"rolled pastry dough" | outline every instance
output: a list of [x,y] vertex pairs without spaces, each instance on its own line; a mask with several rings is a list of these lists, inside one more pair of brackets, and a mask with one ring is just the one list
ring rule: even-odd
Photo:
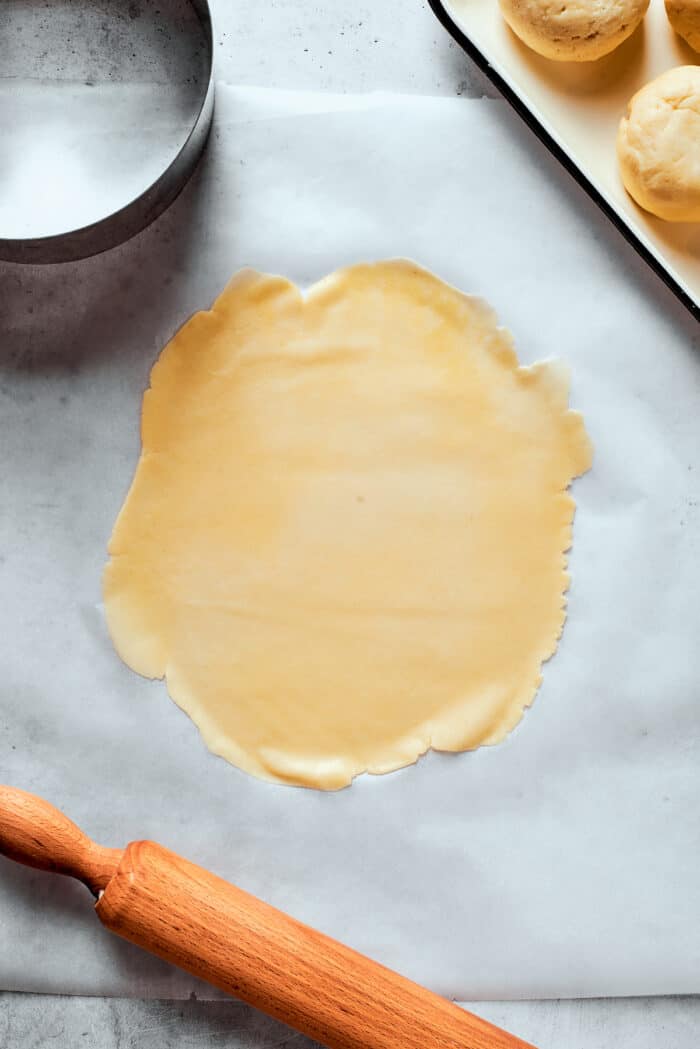
[[541,663],[553,654],[565,620],[566,552],[570,545],[574,503],[566,487],[591,464],[591,449],[580,414],[567,409],[568,372],[555,362],[519,368],[509,334],[497,327],[490,309],[409,262],[393,261],[344,268],[314,286],[306,297],[288,280],[247,270],[236,276],[210,310],[196,314],[167,345],[153,369],[143,404],[141,459],[109,545],[104,591],[109,627],[117,650],[130,667],[149,678],[165,677],[170,695],[197,723],[210,750],[261,778],[328,789],[341,788],[362,772],[385,773],[412,762],[430,747],[454,752],[500,741],[517,723],[539,687]]

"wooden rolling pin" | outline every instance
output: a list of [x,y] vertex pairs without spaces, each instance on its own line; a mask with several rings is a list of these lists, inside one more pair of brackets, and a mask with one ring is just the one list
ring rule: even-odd
[[153,842],[135,841],[122,850],[99,847],[62,813],[37,796],[0,785],[0,853],[31,867],[74,877],[84,883],[97,898],[95,909],[100,920],[109,930],[278,1019],[332,1049],[533,1049],[522,1041],[303,924]]

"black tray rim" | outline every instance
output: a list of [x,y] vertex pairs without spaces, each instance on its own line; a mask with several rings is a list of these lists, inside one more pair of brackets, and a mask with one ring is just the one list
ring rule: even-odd
[[700,320],[700,307],[644,244],[617,211],[605,199],[574,161],[549,133],[516,92],[490,64],[486,56],[454,21],[441,0],[426,0],[440,23],[487,77],[538,138],[576,181],[603,212],[628,242],[696,320]]

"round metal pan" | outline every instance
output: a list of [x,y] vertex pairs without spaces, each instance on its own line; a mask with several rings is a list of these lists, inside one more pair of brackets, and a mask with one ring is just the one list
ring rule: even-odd
[[212,23],[208,0],[2,0],[0,7],[0,258],[14,262],[39,264],[69,261],[94,255],[123,242],[150,224],[176,198],[196,165],[208,136],[214,105]]

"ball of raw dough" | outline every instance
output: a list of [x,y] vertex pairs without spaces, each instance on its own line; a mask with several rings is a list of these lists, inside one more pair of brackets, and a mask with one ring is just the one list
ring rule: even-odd
[[640,206],[667,221],[700,221],[700,66],[683,66],[668,71],[641,89],[632,99],[620,124],[617,141],[618,160],[623,181],[628,192]]
[[666,11],[669,19],[675,31],[693,47],[696,51],[700,51],[700,0],[665,0]]
[[548,58],[561,61],[588,61],[598,59],[611,52],[633,33],[644,17],[650,0],[552,0],[499,0],[502,14],[511,28],[520,39],[536,52]]

